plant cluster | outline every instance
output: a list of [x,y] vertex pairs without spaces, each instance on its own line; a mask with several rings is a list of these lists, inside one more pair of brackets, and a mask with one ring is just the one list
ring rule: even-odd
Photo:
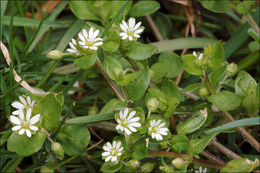
[[[42,51],[48,62],[40,69],[48,71],[42,76],[37,76],[28,84],[25,79],[20,77],[22,62],[18,61],[18,54],[11,40],[1,41],[1,49],[7,64],[1,72],[1,77],[10,76],[10,89],[7,88],[6,77],[1,80],[1,105],[7,125],[1,133],[1,149],[8,154],[4,159],[5,166],[1,165],[3,171],[13,171],[29,155],[33,160],[33,164],[24,171],[35,171],[39,168],[41,172],[70,171],[69,163],[77,163],[72,165],[72,171],[86,171],[85,167],[91,172],[192,172],[249,172],[259,167],[259,160],[256,155],[260,150],[260,145],[255,136],[260,135],[255,125],[259,125],[259,83],[240,65],[227,61],[226,43],[215,39],[189,38],[183,45],[179,56],[178,47],[182,39],[168,40],[152,43],[144,35],[149,28],[141,18],[145,16],[154,25],[151,15],[160,9],[160,3],[156,1],[140,1],[134,2],[128,1],[62,1],[53,13],[45,20],[45,12],[32,38],[21,53],[22,56],[33,58],[33,50],[37,52],[35,46],[45,31],[48,25],[54,25],[55,16],[69,4],[70,9],[77,18],[66,31],[57,46]],[[229,13],[244,15],[252,26],[246,34],[251,36],[249,47],[252,56],[259,52],[259,28],[250,13],[260,13],[255,1],[202,1],[198,3],[210,11],[218,13]],[[251,155],[249,156],[239,149],[232,150],[218,142],[218,137],[227,137],[229,141],[241,140],[241,136],[232,138],[231,134],[241,134],[249,144]],[[163,16],[157,19],[157,26],[151,25],[152,30],[161,39],[160,31],[167,38],[170,23],[168,16],[157,13]],[[13,15],[15,3],[10,1],[11,11],[11,27],[10,36],[14,35],[13,26],[18,19]],[[193,18],[190,17],[187,27],[195,38]],[[193,2],[185,1],[184,8],[188,14]],[[187,46],[191,40],[195,44],[191,46]],[[17,2],[16,6],[21,7],[21,2]],[[5,44],[10,44],[8,52]],[[208,151],[210,145],[215,148]],[[5,9],[7,4],[1,2]],[[158,27],[161,21],[163,27]],[[20,65],[16,67],[17,60]],[[36,82],[35,87],[30,87]]]

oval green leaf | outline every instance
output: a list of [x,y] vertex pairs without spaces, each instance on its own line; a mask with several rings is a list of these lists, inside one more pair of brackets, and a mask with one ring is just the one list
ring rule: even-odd
[[128,51],[127,51],[125,55],[130,58],[136,60],[144,60],[150,58],[157,50],[158,49],[154,46],[149,44],[144,44],[137,42],[133,42],[133,44],[132,42]]
[[154,1],[140,1],[135,4],[134,4],[129,13],[130,16],[134,17],[138,17],[145,16],[151,14],[155,12],[160,8],[160,4],[158,2]]
[[189,54],[182,56],[183,66],[184,70],[190,74],[195,75],[199,75],[203,74],[203,73],[202,69],[198,66],[196,62],[197,58],[193,55]]

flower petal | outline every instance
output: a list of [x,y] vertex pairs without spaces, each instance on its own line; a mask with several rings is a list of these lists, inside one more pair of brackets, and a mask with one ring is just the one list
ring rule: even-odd
[[27,102],[29,106],[31,104],[31,100],[30,96],[27,96]]
[[13,111],[12,114],[15,115],[19,115],[19,110],[15,110],[17,111]]
[[[129,120],[133,118],[136,113],[136,111],[132,111],[132,113],[131,111],[127,119]],[[139,117],[139,119],[140,119],[140,118]],[[138,120],[137,119],[137,121],[138,121]]]
[[30,121],[32,110],[30,107],[27,111],[26,116],[27,123],[29,121]]
[[83,29],[83,30],[82,32],[84,37],[87,41],[88,37],[88,34],[86,30],[87,29]]
[[20,101],[26,106],[27,104],[26,100],[23,98],[25,97],[19,96]]
[[124,128],[125,133],[128,135],[130,135],[132,132],[126,128]]
[[133,30],[135,25],[135,18],[130,18],[128,22],[129,24],[129,30]]
[[22,129],[17,133],[20,135],[24,134],[25,130],[26,129]]
[[137,117],[133,118],[130,120],[128,121],[131,122],[138,122],[140,119],[140,117]]
[[116,149],[119,149],[121,145],[121,141],[118,141],[116,145]]
[[[122,23],[126,29],[127,30],[129,30],[128,24],[123,20]],[[126,32],[127,32],[127,31],[126,30]]]
[[30,125],[33,125],[37,123],[40,119],[40,114],[39,114],[35,115],[35,116],[31,118],[30,123]]
[[140,28],[142,29],[136,29],[138,30],[134,31],[135,34],[139,34],[143,32],[144,29]]
[[[83,33],[79,33],[78,36],[82,42],[86,42],[86,41],[83,35],[81,34]],[[80,43],[80,42],[79,41],[79,43]]]
[[141,124],[139,123],[130,123],[129,126],[137,127],[141,127]]
[[110,152],[104,152],[103,151],[102,156],[106,156],[110,155]]
[[22,126],[14,126],[13,128],[12,126],[12,131],[16,131],[22,128],[20,127]]
[[21,123],[20,119],[12,115],[10,116],[10,120],[13,124],[20,125]]
[[77,44],[75,39],[73,38],[72,37],[71,41],[75,46]]
[[24,113],[22,109],[19,109],[19,117],[22,122],[24,121]]
[[93,44],[95,45],[93,46],[99,46],[103,44],[103,42],[98,42]]
[[26,129],[26,135],[30,138],[32,135],[30,130]]
[[98,30],[96,30],[93,34],[92,38],[93,36],[93,40],[94,39],[97,37],[100,31]]
[[105,162],[108,162],[112,157],[113,156],[108,156],[105,160]]
[[93,38],[93,27],[91,27],[89,31],[89,39],[92,40]]
[[129,111],[129,108],[126,108],[124,111],[124,115],[123,113],[124,116],[124,120],[127,116]]
[[127,28],[124,26],[126,25],[120,24],[120,28],[125,32],[127,32]]
[[137,131],[134,127],[130,126],[128,128],[133,132],[137,132]]
[[141,23],[142,22],[138,22],[133,29],[134,30],[136,30],[140,27]]
[[38,127],[34,126],[29,126],[30,129],[34,131],[38,131]]
[[25,106],[17,101],[13,102],[11,105],[15,108],[20,109],[24,109],[25,107]]

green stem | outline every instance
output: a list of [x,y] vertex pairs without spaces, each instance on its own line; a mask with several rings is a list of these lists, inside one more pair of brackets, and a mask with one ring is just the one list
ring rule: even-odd
[[248,22],[251,26],[252,27],[253,27],[255,31],[259,34],[260,32],[259,27],[253,18],[250,14],[246,14],[248,15],[245,15]]
[[41,80],[36,86],[38,89],[45,81],[46,83],[46,81],[50,76],[60,62],[60,60],[56,61],[55,61],[49,69],[45,75]]
[[225,165],[220,163],[212,162],[199,159],[194,158],[189,156],[190,155],[177,153],[173,152],[159,151],[149,151],[148,154],[148,156],[155,156],[162,157],[166,157],[181,158],[185,160],[189,160],[199,164],[202,165],[209,167],[220,169],[224,167]]
[[215,91],[207,75],[206,71],[203,71],[203,73],[204,79],[209,90],[212,95],[216,94],[215,93]]
[[70,105],[69,109],[63,118],[60,124],[59,125],[59,126],[53,136],[54,140],[55,139],[57,135],[65,121],[68,117],[70,114],[72,110],[75,105],[76,102],[74,102]]

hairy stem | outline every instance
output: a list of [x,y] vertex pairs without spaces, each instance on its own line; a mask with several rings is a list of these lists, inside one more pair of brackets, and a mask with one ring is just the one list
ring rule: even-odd
[[226,164],[225,161],[222,160],[217,157],[211,153],[206,150],[205,150],[201,152],[201,154],[209,159],[214,161],[220,164],[225,165]]

